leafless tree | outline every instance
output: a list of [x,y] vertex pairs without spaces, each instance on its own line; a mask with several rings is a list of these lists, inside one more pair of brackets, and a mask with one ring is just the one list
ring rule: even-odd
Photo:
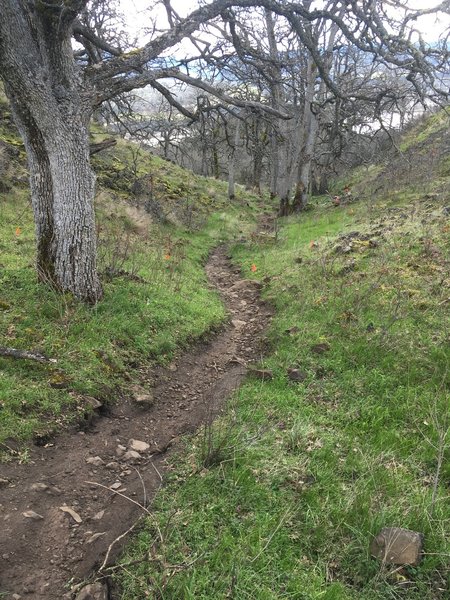
[[[224,26],[231,10],[263,10],[268,22],[277,20],[294,34],[310,56],[318,75],[334,98],[343,100],[348,97],[335,80],[311,33],[318,22],[328,21],[348,43],[387,67],[399,69],[421,98],[444,96],[440,75],[447,72],[448,54],[446,39],[435,45],[427,45],[413,30],[414,21],[419,15],[439,10],[449,12],[449,0],[442,2],[435,8],[419,11],[403,8],[393,16],[387,10],[393,5],[404,6],[400,0],[387,3],[380,0],[332,0],[317,8],[312,3],[287,0],[213,0],[204,3],[185,18],[180,18],[168,0],[164,0],[168,23],[164,31],[156,31],[144,46],[130,50],[104,29],[101,11],[107,3],[100,0],[90,4],[85,0],[0,0],[0,74],[28,155],[37,244],[37,265],[39,276],[61,290],[69,290],[84,301],[95,302],[101,298],[102,290],[96,267],[96,248],[93,203],[95,180],[89,161],[89,125],[93,111],[123,94],[148,85],[153,87],[186,118],[197,119],[196,112],[184,106],[163,82],[169,78],[194,86],[215,98],[220,104],[264,112],[280,122],[290,120],[295,116],[286,97],[274,100],[273,95],[258,101],[227,93],[223,86],[208,81],[198,67],[202,64],[214,64],[215,48],[204,35],[205,30]],[[350,92],[352,100],[366,100],[380,107],[390,90],[382,85],[375,96],[366,88]],[[190,39],[193,50],[192,57],[179,59],[173,50],[182,39]],[[281,57],[268,49],[274,72],[282,73]],[[95,18],[85,18],[86,10],[92,10]],[[73,38],[83,47],[74,50]]]

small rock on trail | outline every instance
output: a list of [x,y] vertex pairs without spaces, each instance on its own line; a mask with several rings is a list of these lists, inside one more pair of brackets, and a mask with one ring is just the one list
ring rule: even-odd
[[25,518],[28,519],[35,521],[43,520],[44,518],[43,516],[39,514],[32,510],[29,510],[22,513]]
[[105,463],[99,456],[95,456],[93,457],[89,457],[86,459],[86,463],[97,467],[103,466]]
[[102,584],[97,582],[86,586],[76,595],[76,600],[108,600],[108,592],[106,587]]
[[129,444],[129,449],[141,453],[148,451],[150,447],[150,444],[146,443],[146,442],[134,439],[130,439]]
[[138,452],[134,450],[128,450],[123,456],[123,460],[129,462],[138,461],[142,458],[139,452]]

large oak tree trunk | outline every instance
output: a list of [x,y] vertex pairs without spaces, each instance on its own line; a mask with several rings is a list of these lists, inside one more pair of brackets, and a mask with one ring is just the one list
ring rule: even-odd
[[33,13],[19,0],[0,0],[2,19],[0,23],[0,71],[16,122],[25,144],[29,163],[31,191],[37,242],[37,267],[39,278],[60,290],[72,292],[78,298],[93,303],[101,298],[102,292],[96,268],[96,238],[93,205],[95,178],[90,166],[88,133],[90,113],[90,100],[84,95],[82,83],[76,70],[70,39],[70,27],[65,30],[63,20],[55,9],[39,4]]
[[32,200],[35,223],[37,246],[37,269],[40,280],[50,284],[59,289],[69,291],[79,298],[91,302],[96,302],[102,294],[96,268],[96,237],[93,206],[95,179],[89,163],[89,142],[86,128],[77,128],[73,123],[55,132],[55,140],[45,140],[39,131],[31,130],[16,116],[17,121],[26,145],[29,159]]
[[299,141],[300,155],[299,155],[297,179],[293,204],[293,210],[296,212],[303,210],[306,206],[308,198],[310,183],[310,177],[313,155],[318,129],[317,119],[311,110],[311,106],[314,99],[316,72],[316,68],[312,59],[309,57],[307,65],[305,96],[303,111],[303,116],[300,130]]
[[[317,68],[311,56],[308,61],[305,95],[305,101],[303,119],[303,141],[298,168],[298,176],[293,204],[293,210],[297,212],[305,209],[310,195],[311,180],[311,176],[314,159],[315,148],[319,131],[319,125],[318,118],[312,110],[312,106],[315,93],[315,79]],[[336,23],[332,23],[329,33],[326,48],[325,70],[329,73],[332,67],[333,47],[338,31],[338,27]],[[324,81],[322,77],[317,94],[318,102],[323,102],[325,98],[327,89]],[[341,16],[345,13],[342,7]]]

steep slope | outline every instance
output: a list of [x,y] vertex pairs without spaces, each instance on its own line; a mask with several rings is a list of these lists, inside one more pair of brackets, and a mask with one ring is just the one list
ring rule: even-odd
[[[234,261],[264,285],[266,299],[274,304],[275,315],[268,340],[263,376],[249,378],[229,406],[229,413],[206,434],[197,435],[173,462],[167,488],[157,498],[152,517],[113,571],[120,586],[114,598],[137,600],[144,597],[222,599],[226,598],[332,600],[443,600],[449,596],[450,512],[448,500],[450,444],[449,349],[450,314],[450,214],[447,123],[440,114],[416,125],[399,143],[406,154],[388,158],[384,162],[350,173],[336,185],[335,192],[344,198],[337,207],[330,198],[317,198],[311,211],[279,223],[278,241],[254,239],[233,248]],[[381,529],[394,526],[424,534],[424,556],[419,565],[392,564],[373,558],[369,548]],[[432,173],[423,161],[439,148]],[[154,533],[165,532],[162,541]],[[214,462],[204,459],[214,453]]]
[[377,198],[401,200],[421,200],[427,195],[431,198],[443,200],[449,195],[450,157],[450,111],[440,110],[430,115],[425,115],[410,124],[405,132],[394,143],[394,147],[383,156],[379,157],[378,163],[358,168],[335,183],[335,192],[341,192],[343,187],[349,186],[355,197],[370,201]]

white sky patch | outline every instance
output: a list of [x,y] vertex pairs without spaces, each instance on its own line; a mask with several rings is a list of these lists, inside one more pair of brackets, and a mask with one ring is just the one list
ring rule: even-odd
[[[148,40],[148,36],[144,32],[156,24],[157,29],[162,30],[168,28],[165,8],[154,0],[119,0],[128,25],[130,33],[138,38],[142,43]],[[415,21],[414,26],[421,34],[425,41],[431,43],[438,40],[442,33],[450,28],[450,15],[441,12],[433,15],[428,15],[421,17]],[[182,17],[186,16],[198,7],[197,0],[172,0],[172,5],[175,11]],[[439,4],[439,0],[410,0],[406,3],[411,9],[418,10],[428,9]]]

